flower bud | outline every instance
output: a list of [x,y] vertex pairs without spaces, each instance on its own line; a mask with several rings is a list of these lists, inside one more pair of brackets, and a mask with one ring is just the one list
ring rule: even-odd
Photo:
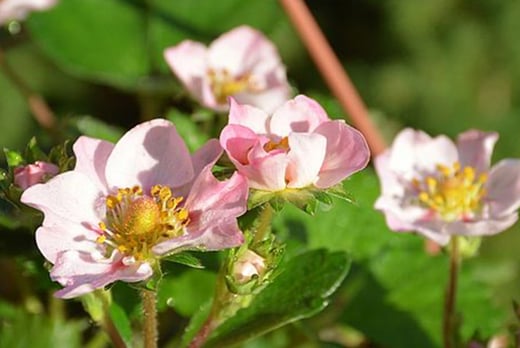
[[15,168],[14,173],[14,183],[22,189],[25,190],[29,187],[34,185],[45,181],[59,173],[59,169],[55,164],[40,161],[36,161],[35,163]]
[[252,280],[254,276],[261,277],[265,272],[266,268],[265,259],[254,252],[250,250],[246,250],[235,263],[233,269],[233,276],[236,282],[240,284],[244,284]]

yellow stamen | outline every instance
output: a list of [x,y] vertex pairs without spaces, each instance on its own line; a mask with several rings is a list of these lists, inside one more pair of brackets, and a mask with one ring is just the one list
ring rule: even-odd
[[478,177],[475,168],[467,166],[462,168],[460,162],[455,162],[451,167],[440,164],[436,166],[438,173],[436,176],[428,176],[421,181],[416,178],[412,180],[411,185],[418,191],[417,196],[420,203],[439,214],[441,218],[447,221],[452,221],[470,218],[481,208],[481,202],[487,193],[483,187],[487,180],[487,173],[481,173]]

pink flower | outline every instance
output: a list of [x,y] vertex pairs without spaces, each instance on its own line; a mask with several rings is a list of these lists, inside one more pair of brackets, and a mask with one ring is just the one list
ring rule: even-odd
[[24,20],[28,16],[29,12],[36,10],[45,10],[55,5],[58,0],[2,0],[0,3],[0,25],[12,20]]
[[388,226],[394,231],[416,231],[442,245],[449,243],[451,235],[478,236],[495,234],[506,229],[515,223],[518,216],[516,212],[520,205],[520,160],[508,159],[501,161],[490,169],[490,160],[494,145],[498,138],[498,134],[471,130],[459,135],[456,144],[443,135],[433,138],[423,132],[405,128],[395,139],[392,147],[376,158],[375,165],[381,182],[382,192],[374,206],[385,214]]
[[118,280],[133,282],[144,280],[152,275],[158,257],[177,251],[188,249],[216,250],[241,245],[243,238],[235,218],[246,211],[247,189],[246,179],[235,173],[228,181],[217,181],[211,172],[211,168],[222,152],[217,140],[212,140],[191,156],[172,123],[158,119],[137,126],[128,132],[116,144],[81,136],[73,146],[77,161],[74,170],[60,174],[46,183],[33,186],[24,192],[21,201],[44,212],[44,221],[36,233],[36,243],[46,259],[52,263],[51,278],[65,286],[55,295],[65,298],[78,296]]
[[260,277],[266,272],[267,268],[266,264],[265,259],[256,253],[248,249],[243,252],[233,266],[233,276],[236,281],[240,284],[244,284],[248,282],[254,278],[252,277]]
[[195,98],[206,107],[219,111],[228,111],[228,97],[232,96],[239,102],[256,106],[266,110],[271,111],[289,98],[290,90],[285,71],[275,46],[259,32],[247,26],[240,26],[220,36],[208,47],[198,42],[186,40],[175,46],[165,50],[165,57],[172,70]]
[[49,179],[59,173],[59,168],[54,164],[41,161],[34,162],[36,163],[18,167],[14,169],[14,183],[22,189],[24,190],[31,186],[45,181]]
[[271,116],[254,106],[240,105],[231,98],[231,104],[228,124],[221,133],[220,140],[222,146],[237,169],[248,178],[250,187],[261,190],[274,191],[312,187],[323,189],[336,185],[348,176],[364,168],[369,160],[369,149],[362,134],[349,126],[343,120],[330,120],[326,113],[316,101],[301,95],[281,105]]

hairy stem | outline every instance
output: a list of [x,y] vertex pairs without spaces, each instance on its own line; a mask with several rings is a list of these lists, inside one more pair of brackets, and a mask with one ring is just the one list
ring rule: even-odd
[[445,295],[443,326],[444,348],[455,348],[456,324],[456,313],[455,311],[458,275],[460,264],[459,245],[458,237],[452,236],[450,244],[450,256],[449,277]]
[[279,0],[284,8],[317,67],[332,93],[337,98],[345,112],[351,117],[353,123],[364,135],[374,155],[381,153],[386,147],[383,137],[370,118],[366,107],[360,96],[345,70],[326,39],[326,38],[303,0]]
[[265,239],[265,238],[271,230],[271,224],[273,216],[273,209],[269,203],[265,203],[261,208],[262,210],[258,218],[258,224],[256,227],[253,241],[252,245],[258,243]]
[[142,289],[141,294],[143,309],[143,328],[144,348],[157,348],[158,333],[157,326],[156,292],[150,290]]
[[0,48],[0,68],[3,73],[23,96],[26,100],[29,107],[35,119],[42,128],[53,131],[57,123],[55,115],[43,97],[31,89],[14,69],[10,66],[5,57],[4,51]]

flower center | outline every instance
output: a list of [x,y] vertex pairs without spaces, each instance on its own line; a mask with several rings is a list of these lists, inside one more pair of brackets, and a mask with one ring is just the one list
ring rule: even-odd
[[267,142],[263,147],[266,152],[269,152],[275,150],[282,150],[286,152],[290,149],[289,144],[288,137],[284,137],[277,142],[270,140],[272,141]]
[[220,104],[226,104],[229,96],[235,95],[244,91],[253,92],[258,92],[259,90],[255,84],[253,83],[251,75],[247,73],[240,76],[232,76],[227,69],[223,69],[217,70],[209,69],[207,73],[210,81],[210,86],[216,100]]
[[464,220],[470,220],[481,207],[482,198],[487,194],[483,187],[487,179],[487,174],[483,173],[477,176],[474,168],[468,166],[461,168],[460,162],[455,162],[452,167],[441,165],[437,165],[438,176],[427,176],[422,182],[416,179],[412,181],[413,186],[419,191],[418,198],[421,204],[434,211],[444,220],[449,222],[461,219]]
[[179,206],[183,199],[182,197],[173,197],[171,190],[167,186],[156,185],[151,188],[149,195],[144,194],[142,188],[138,186],[131,188],[118,189],[115,195],[106,196],[106,215],[104,220],[99,223],[100,234],[96,241],[97,243],[107,245],[109,251],[116,249],[126,256],[130,256],[137,260],[147,259],[151,256],[150,251],[153,246],[162,241],[180,236],[185,233],[185,227],[189,222],[189,212],[184,208]]

